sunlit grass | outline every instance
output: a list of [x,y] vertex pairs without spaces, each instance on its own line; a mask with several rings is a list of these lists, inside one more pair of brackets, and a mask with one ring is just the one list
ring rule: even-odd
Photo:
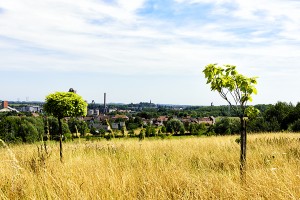
[[299,170],[300,162],[300,144],[299,135],[295,134],[279,133],[281,134],[257,134],[248,136],[247,169],[247,184],[241,184],[239,174],[239,145],[235,141],[238,136],[211,137],[194,137],[175,139],[154,139],[142,141],[135,139],[115,139],[110,141],[102,140],[93,142],[84,140],[73,142],[64,143],[64,163],[59,162],[59,144],[52,142],[48,144],[48,155],[41,144],[21,145],[5,147],[1,145],[0,150],[1,161],[0,166],[0,199],[247,199],[298,199],[300,195],[300,175]]

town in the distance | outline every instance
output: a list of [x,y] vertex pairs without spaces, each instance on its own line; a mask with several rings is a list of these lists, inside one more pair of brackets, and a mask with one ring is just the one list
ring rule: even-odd
[[[237,115],[232,111],[228,105],[214,106],[212,102],[207,106],[172,105],[162,104],[156,104],[150,101],[146,102],[125,104],[119,103],[107,103],[107,95],[105,92],[101,103],[96,103],[96,101],[87,102],[87,115],[75,118],[65,117],[63,121],[63,132],[66,138],[75,138],[79,135],[93,138],[96,137],[103,137],[107,138],[114,137],[139,137],[144,134],[147,137],[153,137],[157,136],[162,137],[192,135],[199,136],[222,135],[229,135],[239,133],[241,124]],[[0,100],[0,126],[1,132],[0,136],[7,141],[13,141],[32,142],[40,140],[42,135],[48,134],[49,139],[56,138],[59,132],[57,119],[43,112],[43,108],[44,102],[12,101]],[[260,111],[260,115],[254,120],[250,120],[247,124],[247,131],[252,132],[279,131],[290,128],[293,126],[286,127],[282,126],[287,123],[279,119],[275,119],[274,116],[280,116],[274,112],[280,111],[277,107],[283,107],[287,109],[295,109],[299,106],[294,106],[283,102],[279,102],[274,105],[259,104],[254,106]],[[27,129],[30,136],[26,137],[24,136]],[[25,122],[25,129],[20,129]],[[19,124],[19,126],[14,126],[14,124]]]
[[[207,107],[207,111],[200,113],[196,111],[199,106],[177,105],[169,105],[155,104],[151,102],[144,102],[127,104],[115,103],[106,104],[106,93],[104,93],[103,103],[97,103],[93,100],[89,103],[88,102],[87,116],[78,118],[78,120],[85,122],[90,132],[97,133],[111,130],[109,129],[118,130],[133,130],[142,127],[152,126],[157,127],[161,127],[166,126],[166,123],[171,119],[175,119],[185,124],[199,124],[203,123],[207,126],[215,124],[215,117],[210,116],[211,106],[213,105]],[[0,111],[1,115],[22,115],[38,117],[44,115],[43,108],[44,102],[40,102],[34,101],[30,102],[24,101],[12,101],[0,100],[1,104],[1,108]],[[170,132],[180,132],[184,129],[180,129],[170,130]],[[111,122],[108,125],[107,121]]]

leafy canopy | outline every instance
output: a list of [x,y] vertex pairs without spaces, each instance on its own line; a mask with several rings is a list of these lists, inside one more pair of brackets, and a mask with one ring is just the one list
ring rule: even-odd
[[[224,99],[228,102],[230,106],[234,105],[237,112],[241,111],[243,115],[244,114],[247,103],[252,101],[252,94],[257,94],[257,91],[255,87],[257,83],[257,77],[253,77],[249,78],[243,75],[238,73],[235,65],[229,65],[219,66],[216,64],[208,64],[203,71],[207,80],[207,84],[210,84],[212,91],[217,91],[223,99]],[[257,114],[258,111],[252,108],[247,109],[247,113],[252,116],[252,115]],[[241,110],[238,109],[241,108]]]
[[46,102],[44,105],[44,110],[48,113],[60,119],[66,117],[85,116],[87,113],[87,103],[83,100],[81,96],[75,93],[71,92],[57,92],[47,95],[46,97]]

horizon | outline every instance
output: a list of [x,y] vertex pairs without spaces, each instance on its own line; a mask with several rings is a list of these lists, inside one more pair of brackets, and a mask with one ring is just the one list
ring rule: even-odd
[[[153,104],[159,106],[180,106],[197,107],[206,107],[217,106],[215,107],[222,106],[230,106],[227,104],[222,104],[214,105],[216,104],[210,105],[199,105],[183,104],[179,104],[161,103],[156,103],[151,102],[152,105]],[[6,100],[0,99],[0,103],[2,101],[7,101],[14,104],[16,103],[29,104],[41,103],[45,103],[45,101],[37,101],[33,100],[27,101],[22,101]],[[124,103],[120,102],[110,102],[108,103],[106,102],[107,105],[126,105],[135,104],[146,103],[150,103],[150,102],[141,102],[141,101],[139,102]],[[98,105],[104,105],[104,103],[102,102],[96,102],[95,100],[95,104]],[[264,103],[266,104],[262,103],[264,104],[252,104],[252,106],[260,105],[271,105],[266,103]],[[91,102],[86,102],[89,104],[94,104]],[[292,103],[290,102],[284,102],[287,103]],[[272,105],[274,105],[273,103]]]
[[298,76],[300,72],[300,2],[292,0],[255,0],[251,1],[225,0],[171,0],[167,1],[149,0],[104,0],[100,1],[88,0],[69,1],[65,0],[46,0],[39,2],[32,0],[25,1],[15,0],[6,1],[0,0],[0,57],[1,61],[0,68],[0,99],[43,101],[48,94],[58,91],[67,91],[72,87],[87,101],[102,101],[104,91],[108,94],[108,101],[129,103],[134,102],[168,102],[174,105],[210,105],[211,101],[216,105],[227,105],[217,92],[212,92],[206,82],[202,71],[207,64],[214,63],[236,65],[238,72],[248,77],[258,76],[258,95],[254,95],[252,104],[274,104],[279,101],[296,104],[299,100],[300,92],[294,89],[300,87]]

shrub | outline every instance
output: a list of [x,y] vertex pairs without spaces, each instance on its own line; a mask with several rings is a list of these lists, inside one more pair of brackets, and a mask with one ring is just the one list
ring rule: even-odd
[[139,137],[140,140],[144,140],[145,138],[145,132],[143,128],[140,132]]
[[296,120],[291,126],[291,130],[294,132],[300,132],[300,119]]
[[234,118],[230,118],[226,117],[225,118],[221,118],[219,121],[218,120],[214,126],[214,130],[216,134],[221,135],[225,135],[238,134],[240,131],[240,124],[239,119]]

